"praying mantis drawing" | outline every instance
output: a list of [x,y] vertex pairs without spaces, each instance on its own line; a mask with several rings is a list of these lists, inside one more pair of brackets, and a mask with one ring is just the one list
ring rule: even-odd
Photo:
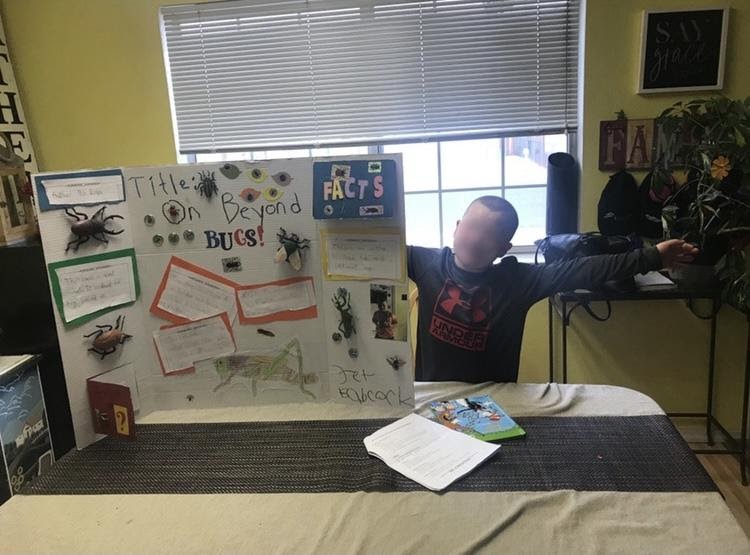
[[[250,379],[253,397],[257,397],[257,381],[283,381],[291,384],[298,383],[302,393],[314,399],[316,398],[315,394],[305,388],[306,384],[316,383],[318,379],[316,373],[303,373],[303,359],[300,343],[296,337],[285,345],[276,355],[246,354],[239,353],[220,357],[214,360],[216,370],[222,382],[213,388],[214,392],[229,384],[236,375]],[[296,360],[297,369],[290,368],[288,360]]]

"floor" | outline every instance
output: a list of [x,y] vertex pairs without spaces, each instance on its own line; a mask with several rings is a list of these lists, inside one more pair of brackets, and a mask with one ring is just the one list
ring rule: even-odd
[[730,509],[746,534],[750,537],[750,486],[741,486],[739,467],[736,457],[723,455],[698,455],[699,459],[721,491]]
[[[719,488],[732,512],[745,533],[750,539],[750,485],[746,486],[741,485],[739,465],[737,458],[731,455],[698,455],[698,458]],[[709,447],[705,442],[705,419],[678,418],[672,420],[687,442],[694,448],[704,448]],[[717,432],[714,439],[718,439],[722,436]],[[722,444],[717,444],[712,447],[722,448]],[[748,468],[748,477],[750,480],[750,468]],[[747,459],[750,463],[750,454]]]

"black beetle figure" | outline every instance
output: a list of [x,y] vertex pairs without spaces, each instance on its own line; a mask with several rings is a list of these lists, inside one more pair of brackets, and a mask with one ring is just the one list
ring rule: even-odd
[[225,271],[229,272],[230,271],[239,271],[242,269],[242,265],[240,260],[228,260],[224,262],[224,267]]
[[82,337],[87,338],[94,336],[92,347],[87,350],[100,355],[103,360],[106,356],[115,352],[118,345],[121,345],[132,336],[123,332],[125,318],[121,315],[117,319],[114,327],[108,324],[100,325],[96,325],[97,330]]
[[336,292],[332,300],[335,307],[339,312],[340,322],[337,329],[343,334],[343,337],[349,339],[354,334],[356,334],[354,319],[350,302],[350,294],[344,287],[339,287]]
[[386,360],[391,367],[392,367],[394,371],[398,371],[401,367],[405,365],[406,363],[402,358],[397,355],[387,356]]
[[278,263],[285,261],[289,263],[296,271],[300,270],[302,265],[301,252],[303,250],[309,248],[310,242],[308,239],[302,239],[295,233],[288,233],[284,228],[280,228],[280,231],[277,236],[281,245],[277,251],[274,260]]
[[68,243],[65,250],[66,254],[72,245],[75,253],[80,245],[92,238],[104,243],[109,243],[105,235],[118,235],[125,230],[114,231],[106,228],[106,222],[113,219],[125,219],[120,215],[112,215],[105,218],[103,217],[106,206],[102,206],[89,218],[87,214],[75,210],[75,208],[66,208],[65,214],[77,220],[70,226],[71,233],[77,237]]
[[211,199],[214,194],[218,194],[218,188],[216,182],[215,172],[204,171],[200,171],[198,175],[199,177],[199,182],[195,187],[199,192],[201,196],[205,196],[207,199]]

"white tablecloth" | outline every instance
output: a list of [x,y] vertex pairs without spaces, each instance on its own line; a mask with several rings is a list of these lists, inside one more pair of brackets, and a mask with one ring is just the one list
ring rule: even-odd
[[[644,493],[558,490],[551,492],[434,492],[204,495],[142,495],[16,496],[0,508],[0,553],[422,553],[570,553],[749,554],[750,543],[718,493]],[[451,382],[417,384],[417,409],[431,400],[453,398],[479,393],[489,393],[513,416],[651,415],[664,413],[652,399],[631,390],[608,386],[545,384],[465,384]],[[152,413],[142,422],[212,422],[246,420],[279,420],[279,407],[260,407]],[[283,412],[288,419],[371,418],[384,416],[382,412],[371,408],[361,411],[333,403],[286,405]]]

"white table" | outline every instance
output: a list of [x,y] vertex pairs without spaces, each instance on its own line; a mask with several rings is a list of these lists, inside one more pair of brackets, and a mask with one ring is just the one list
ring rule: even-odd
[[[16,496],[0,508],[0,553],[371,553],[693,553],[750,554],[750,543],[718,492],[658,493],[559,490],[548,492],[434,492],[201,495],[144,495]],[[478,393],[489,393],[513,416],[628,416],[664,414],[658,405],[645,395],[623,388],[607,386],[544,384],[466,384],[450,382],[417,385],[417,409],[431,400],[461,397]],[[146,422],[197,422],[279,419],[278,407],[262,407],[152,413]],[[372,408],[361,412],[331,403],[285,406],[284,414],[293,419],[374,418],[384,414]]]

